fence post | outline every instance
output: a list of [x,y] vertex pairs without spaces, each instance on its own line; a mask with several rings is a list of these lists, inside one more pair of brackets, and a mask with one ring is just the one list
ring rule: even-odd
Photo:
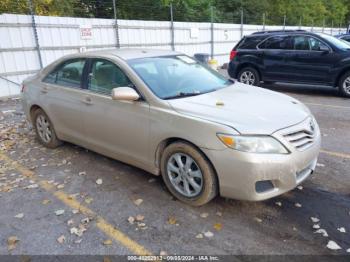
[[285,31],[286,21],[286,15],[284,15],[283,26],[283,31]]
[[35,14],[32,0],[28,0],[28,2],[30,10],[31,17],[32,23],[33,32],[36,46],[36,48],[38,56],[40,68],[43,68],[42,58],[40,48],[38,36],[36,24],[35,19]]
[[171,48],[174,52],[175,50],[175,45],[174,30],[174,26],[173,11],[173,6],[171,2],[170,4],[170,16],[171,24],[170,22],[171,38]]
[[311,32],[315,31],[314,30],[314,20],[312,18],[312,23]]
[[331,35],[333,35],[333,21],[332,19],[331,26]]
[[265,13],[263,13],[263,31],[265,31],[265,25],[266,21],[264,20],[266,20]]
[[325,27],[325,19],[323,19],[323,23],[322,32],[323,34]]
[[117,13],[116,0],[113,0],[113,8],[114,16],[115,26],[116,42],[116,47],[119,48],[120,48],[120,47],[119,30],[117,17]]
[[240,24],[241,22],[240,29],[240,36],[242,39],[243,35],[243,31],[244,17],[243,8],[241,8],[241,19]]
[[214,57],[214,11],[213,6],[210,7],[211,13],[211,42],[210,40],[211,44],[211,59],[215,58]]
[[342,33],[341,32],[341,23],[339,23],[339,27],[338,34]]
[[302,17],[300,15],[299,24],[299,31],[301,29],[302,25]]

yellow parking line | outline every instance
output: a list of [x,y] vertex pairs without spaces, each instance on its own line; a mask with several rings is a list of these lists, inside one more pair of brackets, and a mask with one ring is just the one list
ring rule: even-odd
[[327,107],[331,108],[344,109],[350,109],[350,107],[344,106],[331,105],[325,104],[312,103],[308,103],[304,102],[304,104],[309,105],[316,106]]
[[2,160],[11,166],[22,174],[37,182],[41,187],[54,196],[59,200],[69,207],[78,210],[85,215],[95,217],[96,221],[96,227],[101,231],[111,238],[118,242],[122,245],[127,248],[132,252],[137,255],[151,255],[153,254],[144,247],[128,237],[128,236],[109,223],[103,218],[90,209],[84,206],[74,198],[68,195],[62,191],[55,191],[55,187],[43,180],[38,179],[35,175],[35,173],[29,170],[17,162],[13,160],[6,155],[0,151],[0,160]]
[[325,154],[337,157],[348,159],[350,159],[350,154],[343,153],[339,152],[330,151],[326,150],[321,150],[320,152]]

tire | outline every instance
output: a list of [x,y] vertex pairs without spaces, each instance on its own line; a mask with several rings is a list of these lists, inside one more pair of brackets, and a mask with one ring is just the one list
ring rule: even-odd
[[341,77],[338,84],[339,91],[340,95],[344,96],[345,97],[350,98],[350,71],[346,71]]
[[260,84],[260,78],[259,74],[257,70],[251,67],[245,67],[239,71],[237,78],[239,82],[250,85],[259,86]]
[[33,124],[36,134],[37,138],[40,143],[46,147],[53,149],[56,148],[62,144],[62,141],[58,139],[53,127],[52,123],[46,113],[41,109],[36,109],[33,114],[32,118],[33,120]]
[[[212,200],[218,193],[218,182],[216,174],[211,164],[202,153],[198,151],[195,147],[188,143],[184,142],[175,142],[166,147],[162,155],[161,162],[161,173],[164,181],[168,189],[176,198],[185,203],[194,206],[200,206],[205,204]],[[189,157],[194,161],[185,172],[186,168],[182,169],[182,175],[178,172],[181,172],[177,160],[180,160],[185,168]],[[200,189],[193,187],[193,183],[200,185]],[[188,183],[188,191],[186,194],[185,184]],[[174,183],[176,184],[175,180],[179,181],[180,178],[180,182],[175,187]],[[173,167],[177,168],[177,173],[173,171]],[[188,194],[189,191],[192,194]]]

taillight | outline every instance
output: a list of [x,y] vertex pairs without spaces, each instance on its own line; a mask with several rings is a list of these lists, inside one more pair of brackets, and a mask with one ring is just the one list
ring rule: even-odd
[[234,59],[238,52],[236,50],[232,50],[230,54],[230,61]]

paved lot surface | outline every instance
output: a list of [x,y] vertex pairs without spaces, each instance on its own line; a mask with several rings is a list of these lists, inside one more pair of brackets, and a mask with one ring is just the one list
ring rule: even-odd
[[[293,96],[307,104],[318,120],[323,134],[323,147],[316,172],[301,187],[274,199],[258,203],[229,200],[218,197],[208,205],[197,208],[187,206],[172,198],[161,179],[138,169],[67,143],[55,150],[50,150],[39,145],[25,123],[19,100],[12,100],[0,102],[0,238],[0,254],[143,254],[147,253],[158,254],[165,252],[171,254],[349,254],[350,250],[350,100],[337,97],[333,90],[281,85],[264,87]],[[331,250],[326,247],[331,239],[343,249]],[[318,227],[325,230],[327,236],[315,232]],[[320,222],[312,222],[311,217],[317,218]]]

